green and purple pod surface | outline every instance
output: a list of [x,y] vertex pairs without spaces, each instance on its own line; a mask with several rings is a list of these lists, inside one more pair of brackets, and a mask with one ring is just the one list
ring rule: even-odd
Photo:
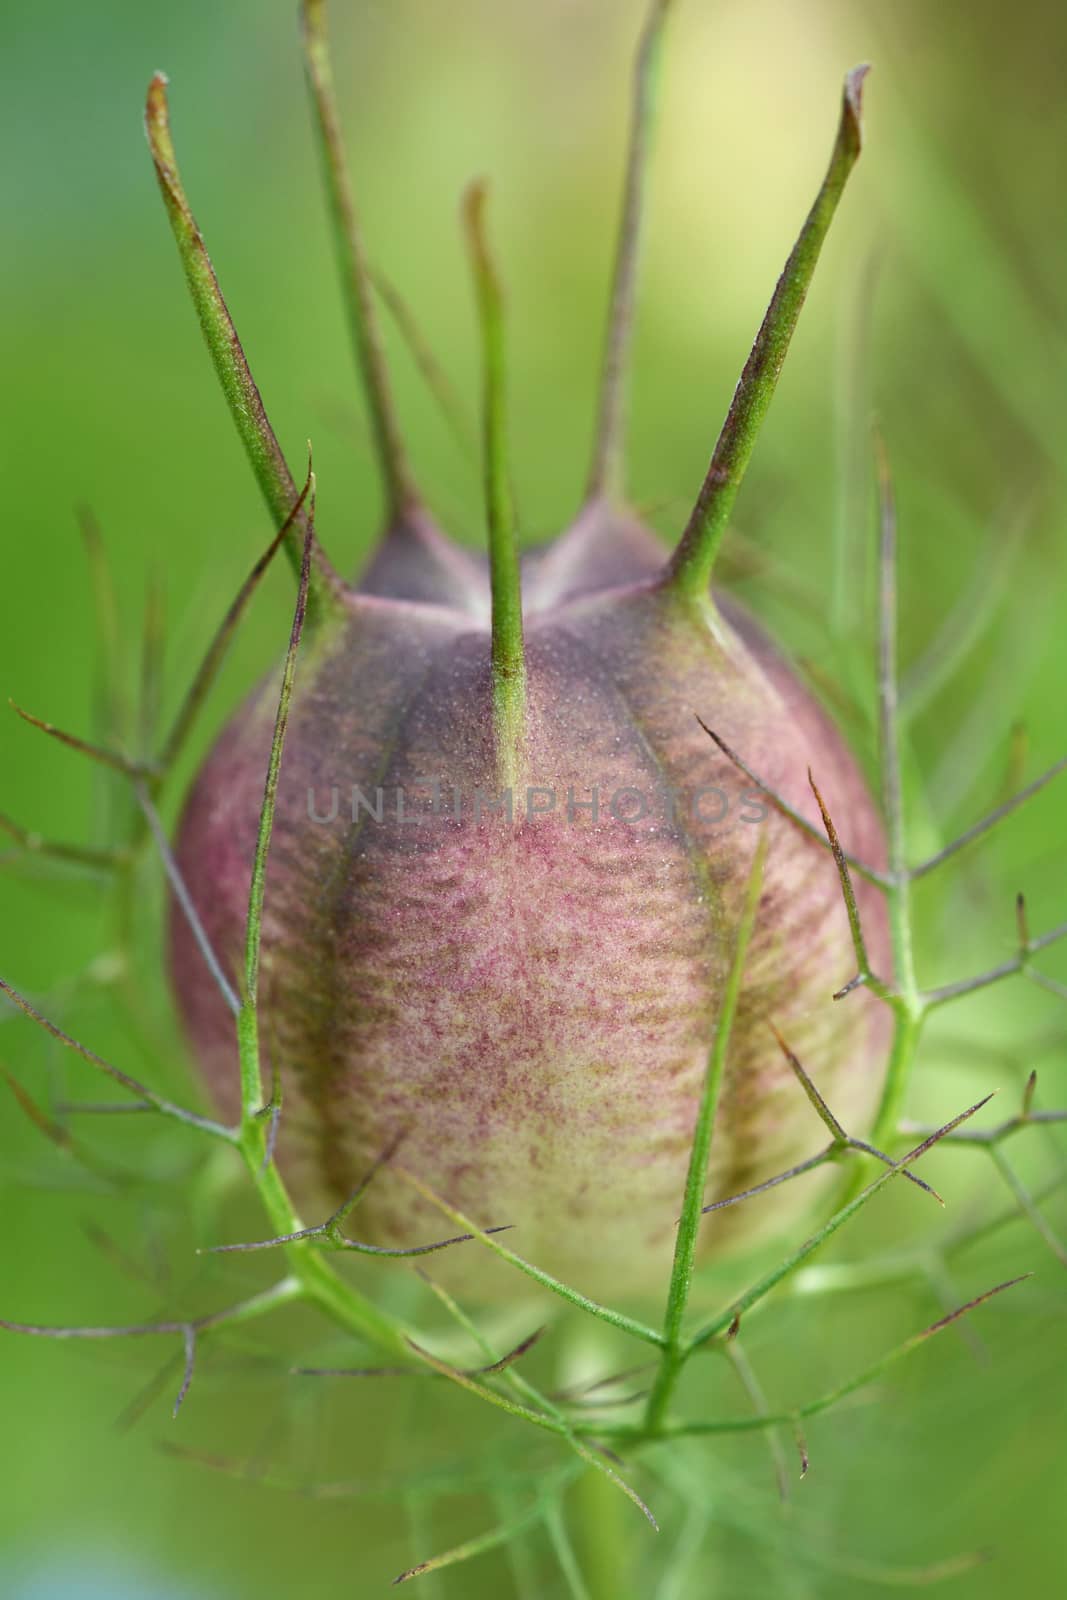
[[[848,920],[831,854],[766,799],[701,727],[698,717],[793,809],[821,829],[809,766],[847,851],[879,868],[883,829],[856,764],[820,706],[745,611],[709,591],[713,561],[835,207],[859,150],[860,71],[848,78],[830,167],[760,328],[691,520],[672,559],[624,503],[618,472],[623,351],[629,322],[650,77],[668,4],[656,0],[645,40],[594,471],[585,509],[552,545],[516,558],[504,448],[500,300],[481,231],[480,193],[468,207],[486,350],[488,563],[447,540],[414,490],[397,438],[328,75],[321,4],[306,0],[308,62],[353,325],[390,499],[389,529],[357,588],[339,583],[317,551],[315,614],[299,653],[267,867],[258,998],[261,1040],[285,1087],[277,1157],[310,1221],[339,1204],[398,1139],[403,1166],[481,1226],[511,1225],[518,1253],[588,1294],[638,1292],[666,1285],[698,1106],[759,837],[768,842],[763,889],[717,1107],[706,1201],[752,1187],[819,1149],[820,1128],[769,1024],[785,1035],[846,1127],[864,1128],[880,1092],[887,1012],[868,991],[830,998],[856,968]],[[194,783],[179,826],[176,860],[215,952],[235,979],[242,969],[249,890],[279,687],[272,676],[229,722]],[[297,496],[258,396],[176,171],[161,79],[149,99],[149,134],[161,186],[209,345],[277,527]],[[171,968],[181,1014],[212,1092],[229,1117],[241,1110],[234,1022],[184,917],[171,916]],[[354,1231],[365,1240],[403,1248],[440,1237],[440,1215],[385,1166],[361,1200]],[[700,1249],[712,1256],[780,1227],[799,1203],[785,1186],[705,1220]],[[489,1294],[508,1284],[507,1269],[472,1244],[439,1259],[445,1271]],[[856,891],[875,970],[889,966],[883,897],[861,881]]]
[[[667,1273],[696,1110],[759,832],[770,834],[763,893],[719,1105],[707,1199],[746,1189],[812,1153],[821,1131],[767,1024],[772,1019],[801,1056],[846,1126],[864,1126],[880,1089],[884,1007],[862,992],[835,1006],[830,996],[855,963],[832,858],[764,799],[706,735],[697,713],[798,811],[820,823],[806,775],[810,764],[847,850],[878,863],[882,830],[855,764],[828,719],[749,617],[734,607],[696,608],[659,583],[663,552],[651,533],[593,510],[524,574],[527,695],[525,780],[505,792],[494,751],[488,578],[424,524],[390,537],[340,615],[319,629],[300,664],[286,741],[268,872],[260,989],[264,1036],[286,1083],[279,1158],[322,1207],[339,1202],[399,1135],[405,1165],[481,1225],[515,1224],[514,1248],[585,1291],[654,1285]],[[238,970],[278,684],[270,679],[227,726],[195,784],[181,823],[177,858],[216,950]],[[184,921],[173,919],[173,972],[182,1011],[210,1084],[228,1115],[239,1109],[234,1025]],[[405,1246],[439,1234],[433,1211],[385,1171],[369,1189],[358,1210],[359,1237]],[[798,1204],[785,1189],[709,1218],[701,1236],[708,1252],[775,1225]],[[885,949],[882,896],[861,883],[856,891],[876,962]]]

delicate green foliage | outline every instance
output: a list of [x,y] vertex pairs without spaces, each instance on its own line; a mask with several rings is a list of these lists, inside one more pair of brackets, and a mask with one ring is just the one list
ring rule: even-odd
[[[621,1492],[656,1526],[652,1510],[616,1467],[639,1457],[671,1483],[673,1452],[698,1436],[765,1432],[781,1492],[792,1474],[785,1438],[794,1440],[802,1478],[809,1460],[801,1426],[881,1378],[895,1363],[1023,1279],[1017,1276],[959,1304],[948,1262],[1022,1214],[1066,1265],[1067,1249],[1040,1209],[1063,1173],[1031,1192],[1004,1151],[1011,1137],[1067,1121],[1067,1111],[1035,1109],[1036,1072],[1029,1073],[1018,1112],[990,1128],[970,1125],[991,1095],[930,1129],[901,1118],[924,1025],[930,1012],[1017,973],[1063,999],[1067,988],[1033,967],[1033,959],[1067,935],[1067,923],[1034,938],[1019,896],[1016,956],[984,974],[924,990],[914,968],[911,887],[1008,817],[1067,767],[1066,757],[926,860],[909,866],[901,749],[910,696],[899,694],[896,516],[885,450],[876,442],[879,492],[879,750],[889,861],[885,871],[848,855],[811,773],[825,838],[702,721],[715,746],[804,834],[833,855],[858,971],[833,997],[844,1003],[862,985],[891,1009],[894,1031],[881,1103],[868,1140],[846,1129],[770,1016],[764,1017],[830,1142],[804,1161],[742,1192],[705,1205],[707,1176],[746,962],[758,918],[767,844],[756,849],[696,1112],[662,1327],[586,1297],[500,1241],[510,1225],[484,1226],[459,1211],[398,1159],[399,1139],[328,1219],[309,1227],[297,1213],[274,1158],[283,1101],[276,1062],[270,1098],[264,1101],[260,968],[270,846],[299,653],[310,604],[330,605],[335,581],[315,542],[313,472],[298,495],[254,383],[177,172],[162,75],[149,88],[146,124],[160,188],[216,371],[277,529],[225,616],[156,756],[163,631],[157,608],[148,607],[136,759],[121,749],[131,733],[114,652],[114,598],[96,524],[83,521],[95,599],[108,652],[97,693],[97,740],[85,741],[19,710],[25,720],[129,782],[138,805],[127,837],[100,848],[52,843],[0,816],[19,850],[114,877],[127,949],[128,910],[146,842],[154,841],[175,898],[192,926],[210,974],[234,1017],[240,1067],[240,1114],[233,1128],[176,1104],[77,1041],[2,978],[0,993],[59,1045],[117,1083],[130,1100],[45,1107],[8,1073],[18,1106],[50,1143],[113,1187],[132,1181],[70,1133],[69,1115],[160,1114],[237,1152],[271,1231],[267,1237],[206,1248],[217,1256],[281,1249],[286,1274],[268,1288],[208,1314],[110,1326],[58,1326],[3,1320],[0,1328],[51,1339],[96,1341],[157,1336],[179,1340],[175,1355],[128,1409],[128,1422],[180,1371],[174,1414],[187,1400],[202,1339],[302,1303],[389,1364],[293,1367],[300,1376],[439,1379],[543,1437],[552,1462],[500,1472],[496,1460],[409,1474],[402,1483],[283,1485],[324,1499],[351,1493],[498,1493],[511,1507],[499,1526],[399,1575],[397,1585],[456,1565],[538,1531],[548,1541],[572,1596],[586,1594],[585,1579],[567,1532],[563,1496],[589,1471]],[[279,545],[285,544],[300,576],[278,696],[248,901],[243,973],[235,986],[210,942],[169,846],[156,804],[204,705],[235,630]],[[551,1299],[558,1316],[651,1348],[652,1361],[549,1391],[532,1380],[542,1337],[570,1324],[552,1321],[515,1343],[489,1336],[454,1295],[420,1271],[414,1293],[440,1306],[480,1359],[465,1365],[436,1352],[442,1345],[342,1276],[330,1257],[348,1252],[377,1258],[422,1256],[457,1245],[483,1248]],[[706,479],[665,581],[686,597],[704,597],[731,511],[837,205],[860,149],[861,67],[848,76],[830,169],[777,286],[731,406]],[[945,1314],[828,1392],[781,1409],[770,1404],[738,1333],[780,1297],[810,1298],[915,1280],[936,1291]],[[508,465],[502,295],[484,235],[484,185],[472,186],[465,205],[484,347],[485,475],[493,614],[494,727],[501,784],[514,785],[522,775],[525,708],[523,625],[515,520]],[[303,0],[305,53],[349,315],[392,519],[418,502],[397,424],[333,94],[322,0]],[[636,68],[633,125],[588,495],[593,499],[621,495],[626,380],[645,183],[668,0],[653,0]],[[803,1240],[710,1315],[688,1325],[701,1219],[831,1163],[847,1162],[849,1170],[826,1215]],[[993,1219],[967,1220],[945,1237],[854,1261],[812,1260],[897,1176],[942,1200],[914,1168],[933,1147],[985,1150],[1013,1203]],[[432,1243],[396,1250],[352,1239],[344,1225],[384,1167],[462,1231]],[[676,1411],[679,1382],[689,1363],[715,1351],[731,1366],[752,1408],[744,1417]],[[893,946],[892,977],[872,971],[852,873],[885,894]],[[918,1570],[838,1563],[862,1582],[920,1584],[970,1569],[970,1556]],[[379,277],[378,286],[451,413],[451,396],[396,293]],[[710,1513],[705,1499],[690,1507],[689,1542],[697,1549]],[[175,1451],[219,1470],[248,1473],[223,1459]],[[882,1164],[868,1183],[859,1156]]]
[[[824,1412],[881,1377],[892,1365],[917,1349],[930,1338],[998,1295],[1026,1280],[1031,1274],[1025,1274],[995,1286],[955,1309],[925,1329],[907,1339],[870,1366],[826,1394],[798,1405],[791,1410],[772,1414],[766,1412],[747,1418],[736,1418],[710,1422],[680,1423],[674,1431],[677,1435],[700,1435],[753,1431],[799,1423]],[[803,1464],[806,1473],[806,1459]]]

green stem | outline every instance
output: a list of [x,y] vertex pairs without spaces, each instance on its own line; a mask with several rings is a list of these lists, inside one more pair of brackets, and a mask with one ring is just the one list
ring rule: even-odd
[[765,415],[769,407],[824,242],[849,175],[860,153],[862,84],[868,68],[861,66],[850,72],[845,81],[838,132],[825,179],[784,268],[738,384],[704,482],[681,541],[667,569],[667,581],[685,593],[700,597],[706,594],[723,536]]
[[395,521],[418,500],[402,440],[391,392],[383,342],[375,308],[368,264],[344,150],[331,70],[325,0],[303,0],[302,15],[306,68],[316,119],[322,163],[333,226],[334,243],[345,292],[345,303],[354,355],[361,374],[375,441],[376,452],[388,500],[390,520]]
[[878,667],[880,764],[889,862],[887,900],[895,986],[894,1032],[885,1082],[871,1140],[881,1146],[895,1137],[915,1060],[926,1011],[916,978],[913,947],[910,874],[906,854],[906,832],[901,780],[898,675],[897,539],[895,505],[887,459],[879,436],[875,436],[879,497],[879,644]]
[[[158,181],[190,291],[215,370],[238,433],[276,528],[286,522],[299,495],[253,378],[200,231],[185,195],[170,130],[166,76],[157,72],[150,84],[146,101],[145,127]],[[312,588],[316,607],[336,604],[335,595],[341,583],[318,550]],[[299,569],[307,521],[302,514],[293,525],[285,547],[295,570]]]
[[[406,1360],[411,1353],[402,1324],[379,1309],[343,1279],[312,1241],[298,1241],[285,1246],[291,1274],[300,1282],[304,1297],[316,1304],[342,1328],[390,1354]],[[303,1225],[274,1162],[266,1160],[266,1134],[263,1120],[244,1121],[238,1135],[239,1148],[255,1190],[273,1229],[279,1234],[298,1233]]]
[[[297,596],[280,686],[251,879],[246,930],[245,978],[247,1005],[253,1014],[252,1029],[256,1027],[254,1014],[257,1000],[266,871],[272,834],[281,764],[295,678],[297,659],[307,613],[314,537],[315,477],[309,466],[308,480],[297,504],[310,497]],[[261,1092],[251,1101],[243,1101],[244,1117],[259,1111]],[[258,1043],[255,1049],[255,1073],[258,1078]]]
[[526,681],[520,569],[507,452],[506,387],[502,295],[485,236],[484,213],[487,191],[484,181],[471,184],[464,199],[464,214],[476,288],[483,343],[483,369],[486,503],[488,524],[492,614],[493,719],[498,781],[502,789],[513,791],[522,781],[525,734]]
[[678,1226],[673,1267],[663,1327],[663,1348],[659,1369],[646,1409],[644,1426],[652,1434],[659,1429],[687,1355],[683,1326],[690,1293],[698,1233],[701,1223],[715,1116],[726,1063],[730,1037],[740,995],[746,957],[760,899],[767,845],[765,833],[760,839],[749,878],[732,964],[724,990],[693,1135],[681,1218]]
[[607,496],[619,497],[624,493],[623,470],[628,372],[632,342],[635,289],[639,264],[647,174],[659,93],[665,24],[672,0],[653,0],[639,49],[634,74],[633,107],[622,213],[617,243],[611,301],[602,364],[597,424],[586,498],[591,502]]

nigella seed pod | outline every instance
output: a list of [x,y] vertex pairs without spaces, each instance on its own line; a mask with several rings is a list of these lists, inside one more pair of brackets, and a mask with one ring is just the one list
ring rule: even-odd
[[[577,521],[548,547],[518,558],[506,456],[501,297],[484,237],[484,189],[472,189],[465,209],[484,337],[488,564],[448,541],[418,495],[396,424],[331,90],[322,4],[305,0],[305,47],[357,354],[364,375],[389,507],[388,530],[358,587],[341,584],[314,544],[309,619],[292,697],[265,888],[259,990],[260,1020],[285,1088],[277,1159],[309,1207],[339,1203],[385,1150],[400,1148],[403,1167],[480,1225],[512,1223],[520,1253],[589,1293],[665,1283],[698,1104],[759,839],[767,842],[763,887],[716,1112],[707,1201],[753,1186],[813,1152],[819,1130],[768,1022],[806,1059],[845,1126],[863,1127],[879,1094],[884,1009],[862,989],[835,1006],[830,993],[856,966],[832,857],[730,759],[730,750],[791,810],[821,831],[809,767],[849,853],[880,868],[882,827],[852,756],[819,705],[749,616],[709,588],[717,549],[833,212],[859,151],[862,70],[848,78],[830,166],[762,324],[689,523],[672,558],[625,504],[620,469],[625,367],[653,89],[668,3],[654,4],[638,64],[635,120],[590,490]],[[180,824],[176,860],[209,942],[236,985],[279,685],[271,677],[233,717],[195,781]],[[241,351],[176,170],[161,79],[150,90],[148,129],[160,183],[209,343],[272,513],[298,551],[308,523]],[[182,1016],[210,1086],[227,1116],[241,1110],[233,1021],[178,906],[171,917],[172,974]],[[360,1200],[360,1237],[402,1247],[440,1235],[437,1214],[387,1167]],[[707,1219],[700,1247],[711,1255],[780,1224],[797,1202],[784,1190]],[[882,900],[862,879],[856,887],[874,969],[889,968]],[[489,1256],[470,1246],[447,1263],[491,1293]]]

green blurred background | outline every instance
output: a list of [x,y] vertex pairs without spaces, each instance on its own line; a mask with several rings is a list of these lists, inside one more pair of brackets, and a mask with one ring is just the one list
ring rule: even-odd
[[[856,742],[869,754],[869,418],[877,409],[894,463],[901,517],[904,660],[915,664],[955,606],[984,623],[979,637],[913,722],[910,800],[918,856],[1063,753],[1067,249],[1059,170],[1067,140],[1067,13],[1060,5],[969,0],[680,0],[670,41],[637,340],[632,492],[667,537],[680,528],[764,304],[823,170],[844,70],[870,59],[866,150],[835,227],[739,507],[730,563],[736,584],[830,694],[856,705]],[[5,547],[0,599],[0,687],[61,727],[92,730],[94,608],[73,506],[93,506],[114,566],[126,684],[135,692],[146,592],[165,594],[165,706],[171,708],[268,530],[188,307],[139,124],[150,72],[166,68],[182,172],[278,433],[298,471],[309,434],[315,446],[321,537],[338,566],[354,570],[375,536],[380,504],[325,231],[291,0],[6,3],[5,11],[3,345]],[[435,1387],[291,1380],[289,1360],[347,1353],[300,1317],[211,1352],[179,1422],[168,1419],[176,1374],[136,1418],[126,1408],[171,1349],[159,1343],[59,1346],[4,1337],[1,1364],[0,1596],[246,1597],[375,1595],[405,1566],[493,1523],[545,1453],[507,1422]],[[454,381],[474,396],[476,336],[456,220],[458,194],[474,173],[493,179],[493,231],[509,294],[515,471],[525,537],[545,537],[573,512],[583,477],[641,0],[334,0],[337,77],[371,251],[413,306]],[[754,1435],[652,1460],[636,1478],[665,1521],[657,1541],[628,1506],[583,1489],[569,1507],[571,1532],[596,1596],[873,1596],[960,1552],[990,1551],[992,1561],[946,1581],[967,1597],[1064,1592],[1065,1269],[1033,1227],[1020,1222],[959,1257],[946,1305],[1023,1270],[1034,1279],[811,1428],[812,1472],[782,1508],[764,1442]],[[152,1174],[143,1188],[95,1180],[44,1142],[9,1097],[0,1122],[0,1314],[45,1322],[116,1322],[218,1304],[263,1276],[199,1263],[193,1249],[239,1229],[242,1203],[184,1139],[129,1118],[80,1131],[108,1161]],[[178,1095],[192,1090],[160,974],[157,892],[138,907],[137,1025],[121,1005],[112,916],[100,883],[32,866],[3,850],[0,971],[91,1044]],[[1062,789],[1052,789],[918,898],[921,976],[942,983],[1012,955],[1014,892],[1025,889],[1036,931],[1062,920],[1067,878]],[[925,1045],[912,1112],[941,1119],[999,1083],[1006,1115],[1033,1064],[1045,1106],[1067,1102],[1061,1002],[1019,981],[951,1011]],[[780,1303],[753,1326],[748,1350],[775,1405],[818,1393],[939,1314],[932,1288],[914,1284]],[[11,715],[0,720],[1,810],[48,836],[100,841],[128,802]],[[837,1252],[848,1261],[1008,1204],[980,1153],[944,1152],[927,1172],[952,1202],[946,1224],[900,1184]],[[460,538],[482,538],[477,478],[399,347],[396,379],[415,457],[434,504]],[[422,1583],[429,1596],[563,1595],[572,1592],[543,1539]],[[197,749],[283,643],[292,588],[279,568],[259,597],[199,731]],[[0,1011],[0,1062],[46,1103],[95,1093],[94,1081],[21,1020]],[[581,1334],[537,1358],[549,1379],[630,1355],[583,1347]],[[390,1487],[395,1475],[461,1462],[467,1477],[448,1498]],[[1027,1182],[1044,1182],[1065,1152],[1034,1132],[1011,1149]],[[728,1371],[707,1364],[693,1390],[703,1412],[744,1409]],[[262,1478],[353,1485],[336,1499],[293,1494]],[[173,1443],[227,1459],[237,1477],[165,1453]],[[523,1292],[499,1332],[522,1333],[536,1313]],[[1058,1195],[1044,1205],[1050,1227],[1067,1232],[1067,1207]]]

